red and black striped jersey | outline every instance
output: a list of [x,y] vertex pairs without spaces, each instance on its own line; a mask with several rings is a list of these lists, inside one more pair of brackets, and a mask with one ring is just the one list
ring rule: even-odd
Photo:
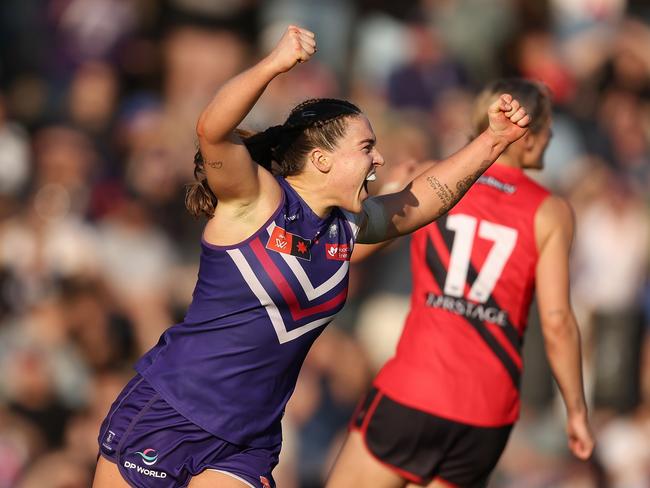
[[468,424],[484,426],[495,426],[513,423],[519,415],[519,386],[522,366],[521,345],[534,288],[537,257],[534,223],[536,211],[549,192],[526,176],[522,170],[494,164],[475,184],[449,213],[415,233],[411,245],[411,262],[413,285],[411,308],[395,355],[378,374],[374,384],[389,396],[405,405]]

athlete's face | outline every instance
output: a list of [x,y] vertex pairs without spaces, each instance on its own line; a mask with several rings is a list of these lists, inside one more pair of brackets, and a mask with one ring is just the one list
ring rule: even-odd
[[544,165],[544,155],[552,136],[551,123],[551,118],[549,117],[542,129],[538,132],[530,134],[532,138],[530,146],[525,152],[523,156],[523,162],[522,167],[526,169],[543,169]]
[[363,201],[368,197],[368,181],[374,181],[376,168],[384,164],[384,160],[376,147],[376,137],[368,120],[364,115],[347,118],[348,123],[346,133],[338,142],[337,147],[330,155],[333,163],[328,183],[331,187],[336,205],[352,212],[359,212]]

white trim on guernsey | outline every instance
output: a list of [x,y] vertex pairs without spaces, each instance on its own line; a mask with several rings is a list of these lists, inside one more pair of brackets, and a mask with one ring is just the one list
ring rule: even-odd
[[253,488],[257,488],[255,486],[242,478],[234,474],[227,471],[221,470],[220,469],[208,468],[211,472],[212,471],[224,474],[229,476],[240,481],[249,487]]
[[355,239],[357,238],[360,230],[360,223],[362,218],[362,214],[357,214],[341,209],[341,210],[350,226],[353,232]]
[[308,332],[318,327],[325,325],[331,321],[335,314],[325,317],[288,331],[279,310],[258,279],[244,256],[239,249],[235,249],[226,251],[233,260],[251,290],[259,300],[261,305],[265,307],[280,343],[282,344],[295,339]]
[[[348,271],[349,261],[344,261],[338,270],[326,281],[315,288],[296,257],[284,253],[280,253],[281,256],[293,272],[296,278],[299,282],[309,301],[311,301],[327,293],[340,283],[345,277]],[[270,236],[276,225],[273,221],[267,228]],[[352,248],[352,239],[350,242],[350,248]]]

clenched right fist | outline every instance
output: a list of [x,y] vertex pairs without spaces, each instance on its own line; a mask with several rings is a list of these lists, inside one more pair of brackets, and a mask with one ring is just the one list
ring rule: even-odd
[[310,31],[294,25],[290,25],[282,37],[277,45],[269,55],[268,58],[277,72],[282,73],[288,71],[298,63],[304,62],[309,60],[316,50],[316,45],[315,34]]

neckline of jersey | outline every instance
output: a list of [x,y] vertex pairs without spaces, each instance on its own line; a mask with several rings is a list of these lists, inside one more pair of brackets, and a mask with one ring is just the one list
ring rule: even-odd
[[333,208],[331,212],[326,216],[322,218],[315,213],[307,203],[283,176],[276,176],[281,185],[291,192],[300,203],[300,207],[302,210],[301,218],[309,220],[311,224],[315,226],[318,231],[314,237],[317,238],[321,232],[323,228],[330,224],[331,220],[337,211],[339,211],[338,207]]

